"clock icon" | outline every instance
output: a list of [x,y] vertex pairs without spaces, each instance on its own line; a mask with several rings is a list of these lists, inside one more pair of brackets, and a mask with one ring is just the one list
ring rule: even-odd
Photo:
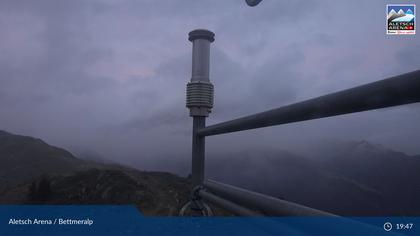
[[391,231],[392,229],[392,224],[390,222],[386,222],[383,226],[384,230],[387,231]]

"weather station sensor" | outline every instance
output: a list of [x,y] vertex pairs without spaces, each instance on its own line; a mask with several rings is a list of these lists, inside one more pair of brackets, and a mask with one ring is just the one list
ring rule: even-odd
[[187,85],[187,90],[186,105],[190,110],[190,116],[202,116],[207,117],[211,111],[213,104],[213,97],[214,89],[209,77],[210,44],[210,43],[214,41],[214,33],[210,31],[202,29],[197,29],[189,33],[189,41],[193,42],[192,65],[192,74],[191,81]]

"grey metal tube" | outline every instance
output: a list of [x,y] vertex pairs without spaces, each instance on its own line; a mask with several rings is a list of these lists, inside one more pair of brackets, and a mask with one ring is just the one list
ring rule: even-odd
[[225,184],[211,180],[205,180],[203,183],[204,187],[221,197],[253,209],[261,210],[264,213],[268,215],[279,216],[336,216],[336,215],[318,210],[308,207],[294,203],[272,197],[237,187],[231,185]]
[[205,125],[206,117],[202,116],[194,116],[193,119],[193,125],[192,148],[192,182],[194,186],[201,185],[202,181],[204,180],[205,160],[205,137],[197,135],[197,131],[200,129],[205,127]]
[[[318,216],[337,217],[348,225],[352,225],[356,228],[359,228],[361,232],[365,233],[376,234],[383,232],[383,229],[375,226],[356,221],[343,217],[324,212],[285,201],[279,200],[288,206],[284,207],[278,206],[276,204],[269,201],[268,199],[269,211],[272,215],[281,216],[279,215],[294,216]],[[223,208],[228,210],[237,215],[244,216],[263,216],[263,215],[248,209],[216,195],[205,190],[200,190],[199,194],[202,198]],[[310,232],[318,229],[319,225],[310,226],[309,230],[305,231],[299,231],[299,225],[284,224],[276,221],[276,228],[272,228],[269,230],[278,230],[279,233],[306,235],[311,235]],[[332,225],[326,230],[331,234],[338,234],[342,232],[342,228]],[[224,187],[241,189],[241,191],[250,192],[250,191],[224,184],[219,183],[215,181],[208,180],[203,183],[208,185],[217,184],[225,185]],[[263,199],[259,200],[262,202],[267,201],[267,198],[272,198],[261,194],[251,192],[251,194],[262,195]],[[285,209],[293,207],[301,208],[299,211],[289,211]],[[281,214],[277,214],[276,208],[281,207]],[[270,224],[260,224],[265,228],[274,223],[270,222]],[[241,194],[247,198],[248,193],[241,192]],[[260,218],[264,220],[268,218]],[[267,222],[259,222],[262,223],[269,223]],[[261,203],[257,204],[261,206]]]
[[191,81],[193,81],[210,82],[209,78],[210,46],[210,41],[206,39],[195,39],[193,42],[193,46],[192,67],[192,76]]
[[411,103],[420,102],[420,70],[412,72],[360,86],[316,98],[248,116],[225,122],[209,126],[198,131],[199,136],[208,136],[239,131],[265,127],[296,122],[327,117],[370,110],[407,104]]
[[200,190],[199,194],[203,199],[215,204],[237,215],[244,216],[262,216],[262,215],[253,211],[238,205],[232,202],[225,199],[219,197],[211,193],[207,192],[204,190]]

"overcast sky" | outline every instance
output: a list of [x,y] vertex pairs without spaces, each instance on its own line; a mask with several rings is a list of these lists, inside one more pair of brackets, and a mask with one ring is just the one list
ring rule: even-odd
[[[75,149],[90,149],[112,159],[128,163],[135,160],[166,156],[170,158],[189,155],[191,147],[191,119],[185,106],[185,86],[191,75],[191,44],[187,39],[188,32],[197,28],[206,28],[216,33],[216,39],[211,48],[211,79],[215,87],[215,106],[207,124],[214,123],[295,102],[407,72],[420,69],[420,41],[418,36],[386,36],[385,26],[387,1],[375,0],[264,0],[256,7],[248,7],[243,0],[94,0],[58,0],[42,1],[0,0],[0,129],[15,133],[39,137],[52,144]],[[208,138],[208,150],[240,150],[242,146],[253,147],[270,146],[284,149],[303,148],[306,143],[322,140],[366,140],[412,154],[420,154],[420,104],[406,106],[287,125]],[[392,3],[407,2],[393,0]]]

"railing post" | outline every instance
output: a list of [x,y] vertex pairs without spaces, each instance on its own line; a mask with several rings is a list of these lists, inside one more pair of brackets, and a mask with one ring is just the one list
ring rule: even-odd
[[187,85],[187,90],[186,105],[190,110],[190,114],[193,118],[192,150],[192,168],[191,172],[192,176],[192,182],[194,186],[201,185],[204,179],[205,151],[205,137],[196,135],[198,130],[205,127],[205,121],[213,106],[213,86],[210,82],[209,76],[210,48],[210,43],[214,41],[214,33],[210,31],[201,29],[197,29],[189,33],[189,41],[193,42],[192,61],[192,75],[191,80]]

